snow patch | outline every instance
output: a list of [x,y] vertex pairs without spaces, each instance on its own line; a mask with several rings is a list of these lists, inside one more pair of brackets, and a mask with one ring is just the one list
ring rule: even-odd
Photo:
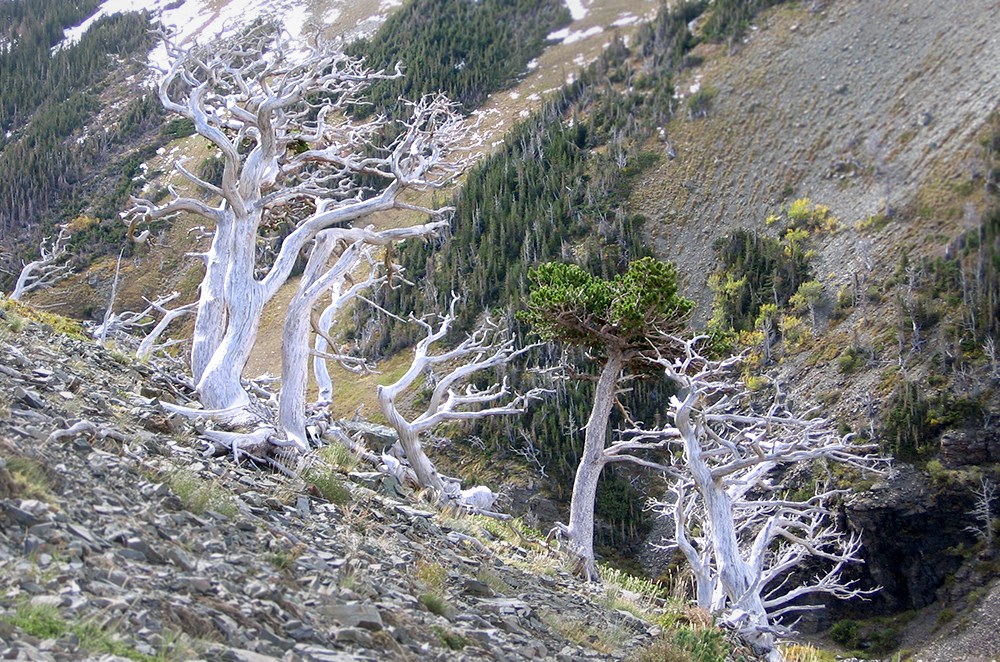
[[581,31],[572,31],[566,28],[550,33],[546,38],[551,41],[559,41],[564,44],[572,44],[583,40],[603,32],[603,27],[599,26],[595,26]]
[[331,24],[336,22],[340,17],[342,13],[340,9],[335,7],[328,10],[323,16],[323,24]]
[[533,71],[539,67],[539,62],[536,57],[527,63],[526,67],[528,71]]
[[576,21],[583,19],[587,14],[587,10],[583,3],[583,0],[566,0],[566,5],[570,12],[572,19]]
[[64,30],[64,40],[52,50],[57,50],[75,45],[96,21],[104,17],[119,13],[148,9],[154,15],[160,11],[171,0],[151,0],[147,1],[133,0],[106,0],[97,10],[97,11],[78,26]]
[[635,24],[640,20],[638,17],[631,13],[626,13],[622,15],[612,23],[612,26],[617,27],[622,27]]
[[509,96],[511,100],[516,100],[520,98],[520,93],[516,92],[511,92]]
[[306,25],[308,17],[308,9],[304,6],[296,6],[289,9],[284,15],[285,25],[285,29],[292,35],[301,35],[305,34]]
[[[320,17],[312,15],[308,4],[299,0],[231,0],[227,2],[212,0],[105,0],[93,15],[77,26],[64,30],[64,40],[52,50],[73,46],[101,18],[119,13],[144,10],[174,33],[176,42],[184,47],[233,35],[244,26],[259,19],[270,19],[280,24],[294,38],[307,33]],[[149,55],[150,66],[165,70],[169,62],[164,47],[159,43]],[[377,25],[385,19],[385,12],[401,4],[401,0],[383,0],[380,4],[381,15],[364,19]],[[341,14],[341,8],[332,8],[322,15],[321,24],[326,25],[336,20]]]

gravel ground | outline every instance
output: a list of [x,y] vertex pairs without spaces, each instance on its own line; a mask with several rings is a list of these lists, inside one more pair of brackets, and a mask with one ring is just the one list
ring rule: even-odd
[[1000,658],[1000,582],[994,582],[980,604],[969,613],[955,620],[955,624],[945,630],[913,655],[913,659],[919,662],[953,662],[961,660],[968,662],[994,662]]

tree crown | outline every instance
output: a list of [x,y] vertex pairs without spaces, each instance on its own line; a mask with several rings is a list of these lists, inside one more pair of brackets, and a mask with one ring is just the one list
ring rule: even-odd
[[610,280],[592,276],[576,264],[547,262],[529,272],[530,291],[526,310],[519,312],[519,319],[530,324],[542,338],[597,349],[614,346],[622,350],[651,348],[650,338],[660,334],[676,332],[683,328],[694,303],[678,294],[678,273],[672,264],[647,257],[631,263],[626,271]]

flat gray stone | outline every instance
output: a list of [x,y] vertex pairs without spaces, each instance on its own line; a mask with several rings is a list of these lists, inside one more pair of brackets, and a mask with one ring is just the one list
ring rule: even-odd
[[341,605],[326,605],[321,609],[324,615],[347,627],[360,627],[372,631],[381,631],[384,626],[378,610],[375,606],[368,604],[353,603]]

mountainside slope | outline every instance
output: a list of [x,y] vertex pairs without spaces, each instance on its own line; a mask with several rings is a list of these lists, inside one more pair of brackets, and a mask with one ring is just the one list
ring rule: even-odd
[[[889,204],[901,213],[885,229],[872,235],[874,255],[886,256],[906,245],[921,253],[942,248],[941,233],[949,238],[961,229],[951,217],[916,218],[917,193],[932,185],[964,183],[975,179],[976,135],[1000,103],[1000,41],[995,28],[996,2],[976,0],[959,4],[926,0],[905,3],[841,0],[823,3],[820,13],[809,12],[810,3],[790,3],[767,13],[730,56],[726,44],[703,44],[692,53],[705,63],[687,70],[677,82],[679,113],[667,128],[678,158],[662,162],[648,177],[633,200],[636,210],[648,215],[658,252],[676,262],[690,276],[688,284],[704,305],[709,298],[704,277],[716,268],[711,241],[737,227],[765,229],[765,218],[795,198],[805,197],[829,207],[849,231],[819,247],[818,273],[836,272],[838,285],[850,271],[860,269],[857,224],[884,210],[888,181]],[[711,95],[708,117],[691,118],[685,106],[694,90]]]
[[[662,257],[676,262],[686,277],[687,293],[700,301],[699,323],[709,318],[713,292],[707,279],[720,262],[712,243],[740,227],[774,237],[786,231],[767,218],[788,215],[796,198],[829,207],[828,226],[809,229],[810,272],[824,290],[799,341],[776,341],[774,353],[745,375],[764,387],[773,383],[797,403],[819,403],[848,430],[874,436],[886,449],[920,468],[846,506],[843,519],[865,529],[870,556],[866,572],[887,587],[873,603],[837,609],[834,618],[920,608],[939,599],[937,610],[913,622],[928,630],[947,621],[935,617],[973,604],[996,567],[965,527],[974,523],[972,491],[981,477],[997,476],[1000,436],[995,434],[1000,395],[995,354],[991,371],[981,320],[966,317],[967,282],[961,259],[994,259],[982,247],[996,244],[996,154],[1000,152],[1000,132],[990,135],[989,114],[1000,107],[1000,41],[992,25],[996,2],[972,0],[967,4],[921,1],[905,4],[834,0],[811,3],[786,3],[763,14],[741,43],[703,43],[687,56],[675,85],[677,114],[657,137],[624,155],[631,159],[643,152],[665,155],[647,160],[630,186],[629,211],[644,214],[651,247]],[[194,224],[187,218],[166,229],[154,246],[130,259],[119,305],[136,309],[142,296],[179,286],[192,293],[196,274],[178,254]],[[572,76],[547,59],[566,44],[548,49],[519,88],[496,93],[486,105],[501,109],[499,126],[538,104],[542,92]],[[356,497],[377,520],[379,541],[363,560],[377,564],[380,555],[406,556],[382,537],[423,527],[424,515],[396,511],[397,505],[363,493]],[[66,289],[38,297],[38,302],[76,306],[78,314],[104,306],[114,260],[105,260]],[[397,626],[417,643],[446,644],[452,630],[474,640],[473,629],[505,628],[488,615],[488,625],[430,623],[422,613]],[[174,157],[186,152],[196,163],[207,156],[203,141],[194,135],[143,161],[153,188]],[[8,407],[18,439],[41,433],[55,411],[39,405],[49,419],[32,416],[29,395]],[[244,484],[260,477],[199,459],[183,444],[171,449],[205,476],[219,473]],[[982,628],[962,649],[935,644],[927,659],[954,659],[999,643]],[[237,525],[233,542],[253,551],[245,556],[286,554],[280,544],[258,539]],[[517,622],[531,637],[509,645],[556,649],[563,643],[538,627]],[[444,583],[468,610],[490,609],[466,599],[464,565]],[[250,514],[283,525],[301,514],[298,499],[273,508],[267,518],[256,510]],[[214,525],[179,516],[169,523],[200,542]],[[634,72],[624,66],[607,75],[601,93],[628,89]],[[425,589],[405,578],[410,566],[398,565],[390,591],[412,596]],[[321,507],[308,511],[341,534],[361,538],[323,517],[350,517],[350,510]],[[606,111],[597,103],[554,114],[556,126],[568,126],[591,110]],[[72,470],[87,471],[68,450],[48,444],[41,447]],[[311,617],[279,605],[298,627],[320,629]],[[225,644],[275,652],[264,639],[236,639]],[[225,582],[211,575],[217,598],[234,592],[235,574]],[[262,351],[251,369],[275,372],[274,356]],[[395,609],[414,600],[381,593],[372,598]],[[593,33],[581,57],[591,57],[606,39]],[[15,350],[13,384],[36,383],[21,370]],[[537,600],[562,607],[577,598],[546,594]],[[339,648],[339,634],[325,633],[316,645]],[[507,586],[525,587],[533,580],[502,574]],[[144,439],[138,452],[153,453],[163,440]],[[98,550],[116,557],[110,530]],[[589,610],[582,618],[593,624],[610,621]],[[920,486],[918,498],[907,500],[906,482]],[[569,260],[580,246],[567,242],[560,249]],[[491,651],[499,657],[509,653],[506,639]],[[439,535],[420,543],[432,549],[443,544]],[[260,579],[269,568],[248,559]],[[289,487],[283,479],[267,478],[279,491]],[[309,537],[293,526],[284,530],[308,542]],[[343,647],[364,655],[364,641]],[[45,383],[47,366],[30,366]],[[273,347],[281,339],[274,331],[263,339]],[[141,544],[154,530],[143,527],[137,536]],[[430,560],[451,570],[453,558]],[[657,558],[649,566],[659,569],[670,559]],[[143,483],[163,503],[169,497]],[[57,412],[67,420],[81,412]],[[608,144],[592,150],[607,156]],[[198,614],[215,622],[214,611]],[[139,419],[160,414],[138,411]],[[600,167],[614,171],[609,158]]]
[[561,566],[560,556],[523,524],[425,510],[409,490],[336,443],[295,479],[201,455],[195,426],[165,414],[156,401],[137,396],[166,397],[177,387],[154,370],[88,341],[55,333],[50,325],[28,322],[11,306],[0,312],[0,620],[0,654],[6,659],[59,660],[109,654],[134,660],[180,660],[299,661],[620,659],[653,642],[663,632],[686,632],[688,645],[727,649],[722,634],[707,627],[706,616],[688,611],[651,585],[614,578],[603,586],[581,584]]

